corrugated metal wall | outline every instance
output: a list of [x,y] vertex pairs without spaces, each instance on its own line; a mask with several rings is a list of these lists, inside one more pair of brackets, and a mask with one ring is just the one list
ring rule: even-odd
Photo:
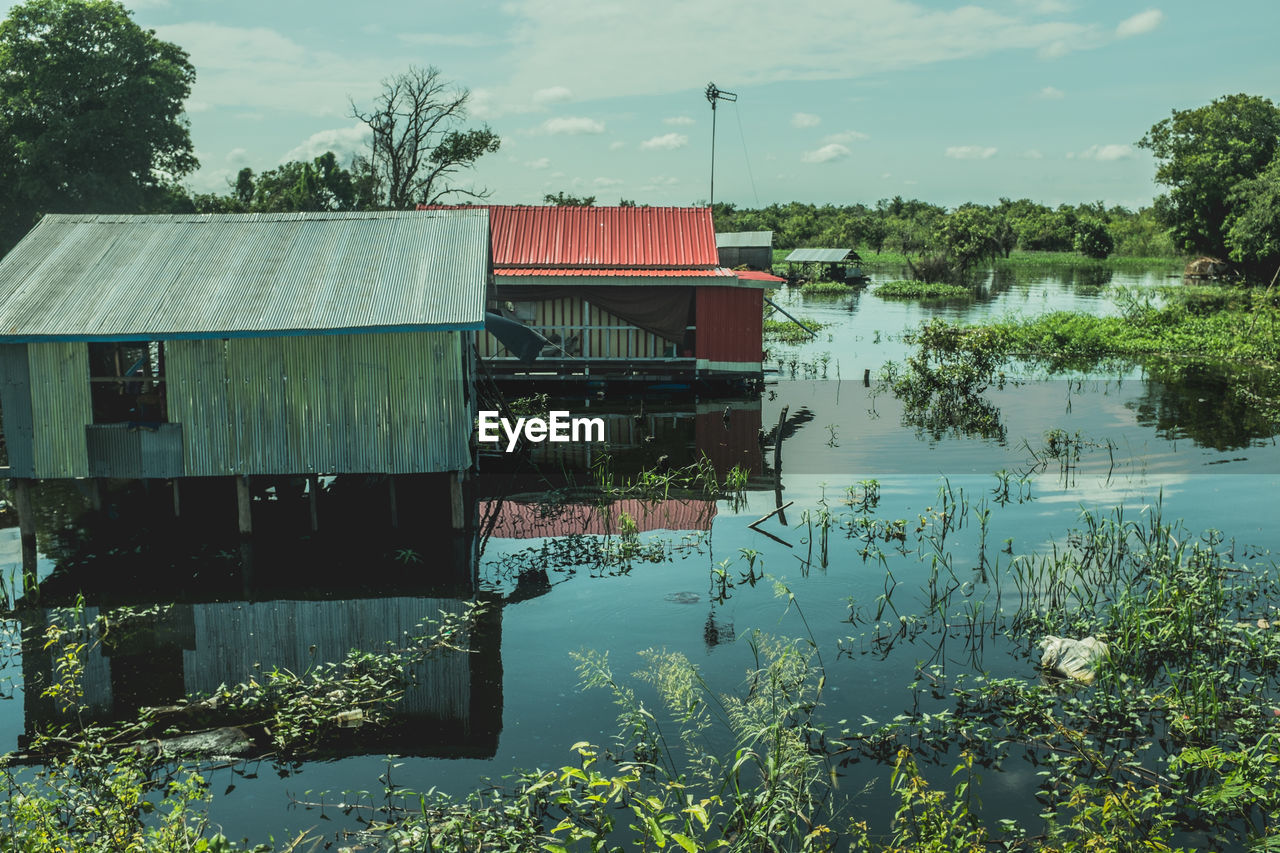
[[3,426],[11,477],[34,478],[34,463],[33,452],[34,426],[31,404],[31,386],[26,344],[0,344],[0,411],[3,417]]
[[114,478],[141,478],[164,479],[183,476],[184,471],[183,460],[182,429],[180,424],[160,424],[154,429],[131,428],[127,423],[92,424],[85,430],[91,475],[95,477]]
[[38,424],[33,437],[34,476],[41,478],[65,478],[86,477],[90,475],[86,441],[86,426],[93,422],[89,377],[87,344],[83,342],[28,343],[28,356],[31,381],[31,404],[34,422]]
[[473,421],[465,387],[461,332],[366,334],[233,339],[228,341],[177,341],[166,343],[169,420],[182,425],[187,475],[327,473],[409,473],[465,470],[470,464],[469,444]]
[[[659,336],[633,326],[622,319],[578,297],[564,297],[534,303],[532,316],[520,315],[520,320],[553,341],[560,343],[575,357],[595,359],[653,359],[666,357],[671,345]],[[479,350],[482,358],[511,357],[509,351],[495,338],[486,332],[479,335]],[[562,356],[558,354],[546,357],[551,360]]]
[[748,362],[759,363],[762,359],[763,292],[756,288],[707,286],[696,288],[696,321],[695,356],[700,359],[724,362]]

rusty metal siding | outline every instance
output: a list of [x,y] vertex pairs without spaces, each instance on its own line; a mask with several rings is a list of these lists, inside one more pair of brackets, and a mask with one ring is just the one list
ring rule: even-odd
[[[170,396],[170,420],[182,424],[187,474],[412,473],[464,470],[471,465],[470,440],[473,424],[464,372],[462,332],[421,332],[415,333],[289,337],[170,344],[169,376],[176,394]],[[203,381],[213,392],[203,395],[199,381]],[[195,370],[202,379],[194,382],[188,377]]]
[[90,425],[86,430],[87,449],[91,476],[107,478],[142,478],[165,479],[184,475],[182,429],[180,424],[161,424],[155,430],[131,428],[127,423]]
[[27,346],[32,390],[31,402],[33,417],[36,425],[33,436],[34,477],[42,478],[72,478],[89,476],[86,436],[86,426],[93,422],[89,377],[87,344],[80,342],[34,343]]
[[229,421],[226,342],[221,340],[169,341],[164,343],[168,421],[181,425],[185,474],[192,476],[218,476],[236,473],[237,451]]
[[8,455],[9,473],[12,477],[27,478],[34,477],[34,464],[33,449],[34,427],[31,403],[31,381],[26,344],[0,344],[0,413],[3,419],[4,438]]
[[763,358],[762,336],[763,316],[763,295],[761,290],[753,288],[713,287],[697,288],[695,314],[697,327],[695,341],[695,356],[699,359],[724,362],[761,362]]

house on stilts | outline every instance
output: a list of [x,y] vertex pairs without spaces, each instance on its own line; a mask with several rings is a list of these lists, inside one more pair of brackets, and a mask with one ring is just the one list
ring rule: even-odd
[[488,309],[536,330],[548,340],[536,362],[524,363],[496,338],[486,333],[479,336],[479,355],[496,380],[510,382],[577,382],[592,385],[619,383],[707,389],[741,389],[761,382],[763,291],[769,282],[745,278],[720,264],[710,209],[658,207],[489,206],[494,274]]
[[443,491],[455,528],[466,524],[461,483],[472,466],[471,440],[475,415],[475,338],[484,325],[485,294],[490,272],[488,212],[482,210],[221,215],[48,215],[0,261],[0,394],[11,481],[23,529],[24,565],[34,565],[35,543],[25,491],[34,480],[124,478],[171,482],[176,513],[181,484],[215,478],[235,481],[235,504],[227,508],[246,534],[253,528],[249,478],[385,474],[393,496],[399,477]]

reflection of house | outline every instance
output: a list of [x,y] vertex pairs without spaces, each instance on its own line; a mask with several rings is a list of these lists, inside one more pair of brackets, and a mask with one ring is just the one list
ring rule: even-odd
[[486,535],[501,539],[550,538],[573,535],[617,535],[620,531],[620,522],[624,513],[634,522],[636,532],[648,532],[657,530],[690,531],[709,531],[717,512],[716,500],[670,498],[661,500],[619,499],[604,504],[584,503],[549,503],[545,501],[503,500],[481,501],[479,511]]
[[480,355],[498,378],[530,380],[629,380],[653,382],[753,382],[762,376],[762,282],[742,280],[720,265],[709,208],[619,207],[492,207],[490,211],[495,287],[490,307],[537,330],[551,342],[534,365],[520,364],[498,340],[486,334],[480,336]]
[[46,216],[0,263],[0,385],[11,476],[18,479],[238,477],[242,519],[248,516],[249,477],[358,473],[439,475],[457,493],[461,474],[471,466],[470,442],[474,415],[473,360],[475,333],[482,328],[489,261],[487,213],[479,211],[140,216]]
[[731,268],[745,267],[752,270],[768,272],[772,270],[773,256],[773,231],[753,231],[751,232],[724,232],[715,234],[720,265]]
[[[375,652],[403,644],[423,620],[439,621],[441,612],[461,614],[465,605],[457,598],[404,597],[342,600],[195,603],[168,606],[153,616],[134,617],[108,632],[102,643],[93,643],[84,655],[83,702],[96,718],[133,719],[140,705],[168,705],[186,696],[210,695],[221,686],[240,683],[278,667],[298,674],[328,662],[341,662],[351,649]],[[399,754],[493,757],[503,717],[500,645],[501,608],[495,604],[456,651],[443,651],[412,665],[402,701],[392,709],[396,725],[394,750]],[[68,614],[39,610],[39,624],[27,624],[25,636],[34,638],[23,654],[27,731],[60,719],[52,701],[37,689],[53,678],[55,650],[41,648],[45,625]],[[387,748],[376,729],[361,732],[367,751],[377,752]],[[92,606],[84,608],[84,619],[93,620],[103,611]]]

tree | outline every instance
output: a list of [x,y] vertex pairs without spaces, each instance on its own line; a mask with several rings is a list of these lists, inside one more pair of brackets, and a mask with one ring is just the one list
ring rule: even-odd
[[1266,169],[1257,177],[1240,182],[1233,190],[1228,200],[1232,206],[1227,221],[1226,243],[1231,259],[1250,267],[1271,270],[1280,262],[1280,152],[1277,152]]
[[545,204],[556,206],[593,206],[596,200],[596,196],[590,196],[578,197],[566,194],[564,191],[560,191],[555,194],[546,194],[543,199]]
[[1137,144],[1152,151],[1158,162],[1156,180],[1170,188],[1167,198],[1157,206],[1172,231],[1176,243],[1185,251],[1221,256],[1227,253],[1226,234],[1231,206],[1230,197],[1239,183],[1257,177],[1274,158],[1280,138],[1280,110],[1268,98],[1238,94],[1217,98],[1210,105],[1188,110],[1174,110],[1171,117],[1158,122]]
[[1081,218],[1076,222],[1073,243],[1074,251],[1094,259],[1104,259],[1111,254],[1115,247],[1114,241],[1106,226],[1101,220],[1093,218]]
[[13,8],[0,27],[0,182],[0,251],[6,251],[46,212],[142,212],[172,208],[177,197],[176,180],[197,168],[183,106],[196,76],[185,51],[137,25],[122,4],[109,0],[31,0]]
[[369,172],[376,186],[379,203],[391,209],[409,209],[418,204],[436,204],[454,194],[476,199],[488,197],[489,191],[453,186],[452,179],[460,170],[473,168],[480,156],[499,150],[500,138],[486,125],[478,129],[464,129],[470,92],[443,79],[435,67],[411,67],[408,71],[385,80],[372,110],[364,113],[352,102],[352,116],[365,124],[371,131]]
[[968,204],[960,207],[945,217],[939,230],[939,239],[956,272],[962,274],[979,261],[989,259],[1000,253],[1001,249],[996,237],[997,225],[995,217],[989,209],[978,205]]

